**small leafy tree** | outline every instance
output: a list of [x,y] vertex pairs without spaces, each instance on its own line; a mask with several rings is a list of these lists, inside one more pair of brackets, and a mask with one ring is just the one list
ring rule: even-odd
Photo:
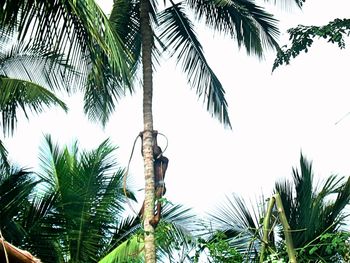
[[291,59],[297,57],[302,51],[307,52],[314,42],[314,38],[322,38],[326,40],[331,43],[336,43],[340,49],[345,48],[345,41],[344,37],[350,36],[350,19],[340,19],[338,18],[323,26],[308,26],[300,25],[295,28],[292,28],[287,31],[291,37],[289,39],[291,42],[290,46],[285,45],[278,50],[276,58],[273,65],[273,71],[279,66],[283,64],[289,64]]

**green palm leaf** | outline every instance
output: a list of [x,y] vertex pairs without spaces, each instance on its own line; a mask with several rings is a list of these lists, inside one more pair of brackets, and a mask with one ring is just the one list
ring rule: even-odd
[[201,0],[189,0],[188,2],[190,7],[193,8],[198,19],[203,19],[207,25],[215,30],[229,35],[236,40],[239,47],[243,44],[249,54],[252,53],[257,56],[261,57],[265,48],[274,48],[278,47],[276,39],[279,33],[277,26],[277,21],[272,15],[268,13],[262,8],[256,5],[252,1],[246,0],[224,0],[207,1]]
[[160,13],[158,20],[160,28],[160,39],[164,41],[165,48],[170,49],[171,55],[177,54],[177,62],[182,62],[182,68],[187,75],[188,80],[192,87],[196,89],[199,96],[203,96],[207,102],[207,110],[217,117],[222,122],[226,125],[231,126],[228,115],[227,108],[227,103],[224,96],[225,93],[220,82],[208,64],[204,56],[201,45],[196,36],[191,22],[183,11],[182,5],[178,4],[177,5],[173,5]]
[[181,205],[176,205],[166,204],[163,208],[162,215],[163,219],[158,226],[156,234],[157,243],[159,248],[158,253],[159,258],[165,260],[162,262],[175,262],[177,258],[184,259],[193,248],[195,244],[195,234],[199,232],[199,227],[197,221],[197,219],[190,209],[185,208]]
[[[44,53],[53,52],[59,54],[65,54],[67,58],[65,62],[79,69],[82,74],[82,79],[87,81],[83,88],[85,93],[92,93],[86,96],[86,102],[85,111],[92,120],[101,120],[104,126],[110,113],[114,110],[116,100],[128,90],[132,92],[130,84],[131,74],[130,69],[134,64],[131,54],[124,50],[124,44],[117,31],[113,30],[107,17],[93,0],[71,0],[67,1],[57,0],[49,2],[45,1],[29,1],[19,0],[15,2],[5,0],[0,5],[1,14],[0,27],[5,30],[3,34],[17,34],[19,43],[28,43]],[[74,85],[68,85],[69,90],[75,90]],[[96,99],[96,103],[90,101]]]
[[0,169],[9,169],[10,167],[10,165],[8,161],[8,152],[5,146],[4,145],[2,140],[0,140]]
[[16,167],[4,168],[3,165],[0,169],[0,211],[1,215],[0,220],[1,231],[6,240],[15,244],[19,244],[25,232],[23,228],[17,219],[20,218],[29,201],[30,197],[33,192],[34,188],[39,182],[38,180],[34,178],[32,173],[24,169],[14,168]]
[[55,208],[56,203],[59,196],[57,192],[52,192],[45,189],[45,192],[38,195],[32,200],[28,206],[20,223],[26,231],[22,241],[21,246],[46,262],[50,262],[57,263],[64,262],[64,256],[68,254],[67,248],[63,246],[61,241],[65,234],[65,229],[61,227],[65,219],[58,212]]
[[98,262],[101,263],[111,263],[118,262],[123,263],[121,262],[139,263],[144,262],[143,255],[143,249],[144,245],[143,238],[138,235],[134,235],[127,240],[123,242],[117,247]]
[[[183,252],[190,251],[194,243],[194,234],[197,230],[198,227],[195,223],[195,217],[190,210],[185,208],[180,205],[174,205],[166,204],[162,210],[162,219],[156,230],[156,236],[158,247],[159,245],[158,257],[161,262],[168,260],[172,261],[176,252],[178,252],[180,246],[182,248]],[[113,237],[108,254],[99,262],[103,263],[112,262],[113,258],[118,260],[115,262],[143,262],[144,253],[143,248],[144,244],[143,239],[143,234],[142,225],[139,217],[128,217],[121,221]],[[131,261],[124,260],[126,258]]]
[[16,28],[18,31],[18,39],[23,40],[30,36],[34,45],[50,51],[55,51],[58,53],[67,53],[68,59],[73,62],[72,64],[77,65],[87,52],[91,55],[90,62],[92,66],[97,68],[101,66],[98,55],[102,51],[108,58],[108,63],[116,76],[127,79],[128,74],[126,65],[128,58],[123,50],[120,38],[112,31],[107,18],[96,3],[92,0],[85,1],[81,0],[77,0],[63,1],[57,0],[49,2],[35,0],[31,1],[19,0],[15,2],[11,1],[3,1],[0,6],[2,13],[0,26],[8,28]]
[[132,72],[135,72],[140,61],[141,53],[141,40],[139,19],[140,13],[140,6],[139,2],[122,0],[114,0],[113,7],[109,19],[111,23],[111,26],[117,33],[120,37],[126,48],[128,53],[133,56],[133,60],[134,64]]
[[23,80],[9,78],[4,76],[0,76],[0,109],[2,116],[1,124],[3,128],[3,132],[6,134],[11,134],[15,128],[17,120],[17,112],[19,107],[23,111],[26,117],[28,117],[27,110],[28,109],[33,112],[39,113],[43,111],[45,106],[58,105],[67,112],[67,108],[64,102],[59,99],[51,92],[43,87],[31,82]]
[[6,37],[1,39],[0,44],[0,109],[2,116],[1,124],[5,135],[13,133],[17,120],[18,111],[22,110],[25,116],[28,117],[27,110],[37,113],[41,113],[46,107],[55,106],[59,106],[67,112],[67,106],[50,91],[45,88],[46,86],[52,90],[64,88],[68,89],[65,82],[74,80],[78,81],[78,75],[71,66],[69,66],[63,56],[52,52],[45,52],[32,46],[27,43],[19,44],[21,43],[14,44],[14,37],[0,30],[0,32]]
[[259,210],[254,209],[253,206],[249,206],[242,198],[236,195],[232,195],[231,197],[227,197],[226,202],[221,205],[212,213],[210,213],[209,218],[211,225],[215,230],[213,233],[209,233],[208,241],[215,236],[216,231],[222,232],[227,238],[232,246],[237,249],[240,253],[245,254],[247,258],[253,259],[257,257],[257,252],[259,249],[259,241],[262,237],[262,232],[260,226],[260,218],[262,218],[265,206],[259,205]]
[[74,90],[69,87],[68,83],[75,83],[79,86],[82,79],[79,73],[70,65],[69,65],[67,60],[63,55],[53,51],[46,51],[30,44],[30,42],[23,42],[17,43],[15,37],[4,33],[3,30],[0,30],[5,38],[1,38],[0,45],[0,70],[1,74],[10,77],[30,81],[43,86],[48,87],[52,90],[59,89]]

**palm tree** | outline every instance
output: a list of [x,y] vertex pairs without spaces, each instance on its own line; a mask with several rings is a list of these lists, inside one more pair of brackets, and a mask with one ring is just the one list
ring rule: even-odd
[[[172,1],[164,1],[165,6],[163,10],[158,11],[157,1],[144,0],[136,1],[114,0],[114,4],[110,18],[115,29],[123,39],[129,51],[133,54],[136,68],[138,62],[142,62],[143,96],[143,118],[144,130],[142,134],[143,140],[144,173],[145,181],[145,208],[144,219],[146,262],[155,262],[154,227],[149,223],[153,216],[154,210],[154,179],[152,146],[153,142],[153,124],[152,101],[153,88],[152,73],[156,56],[164,54],[164,49],[168,50],[171,56],[175,56],[177,62],[182,64],[182,68],[185,73],[192,88],[196,89],[198,95],[203,98],[207,105],[207,109],[226,126],[231,127],[227,109],[227,104],[223,87],[206,60],[202,47],[195,33],[194,26],[187,13],[192,10],[197,20],[202,20],[210,29],[227,34],[237,41],[239,46],[244,46],[248,53],[261,57],[266,48],[279,48],[276,40],[278,33],[277,22],[272,15],[266,12],[252,1],[240,0],[221,1],[217,0],[207,1],[200,0]],[[303,1],[295,1],[300,7]]]
[[334,255],[337,251],[327,250],[325,243],[330,240],[327,236],[332,234],[336,234],[342,231],[342,227],[346,221],[346,219],[350,214],[345,211],[346,206],[350,204],[350,177],[346,180],[342,177],[334,175],[329,176],[323,184],[319,184],[317,188],[313,190],[313,182],[314,177],[311,162],[308,162],[301,154],[300,161],[300,171],[293,169],[293,184],[286,181],[276,183],[275,190],[280,194],[287,218],[289,219],[289,224],[292,230],[292,237],[295,248],[301,250],[299,254],[299,260],[303,262],[334,262]]
[[[123,212],[126,207],[124,191],[122,181],[124,170],[117,168],[116,163],[112,155],[115,149],[106,139],[96,150],[80,152],[76,142],[70,150],[66,147],[62,149],[53,143],[51,137],[47,135],[46,144],[41,150],[42,173],[38,176],[23,170],[1,170],[0,185],[0,210],[2,216],[0,220],[1,230],[6,240],[22,248],[30,251],[45,262],[96,262],[103,257],[102,262],[109,262],[110,258],[125,262],[132,258],[141,262],[143,257],[142,244],[139,237],[142,232],[141,220],[137,215],[125,217]],[[158,230],[157,241],[160,247],[159,253],[160,257],[171,259],[181,244],[181,249],[191,250],[190,242],[194,240],[192,233],[194,217],[189,210],[182,207],[168,204],[163,214],[164,220],[159,226]],[[127,196],[134,200],[134,196],[129,190],[125,188]],[[135,244],[134,250],[130,244]]]
[[[286,180],[276,183],[275,193],[279,193],[287,219],[291,229],[292,241],[297,252],[298,262],[337,262],[337,257],[344,257],[349,248],[346,248],[346,242],[350,234],[342,228],[346,219],[350,214],[345,209],[350,201],[350,178],[345,180],[334,175],[327,178],[323,184],[318,184],[318,187],[314,188],[312,165],[301,154],[300,161],[300,170],[293,168],[293,182]],[[232,198],[228,198],[226,204],[222,205],[216,212],[211,215],[211,220],[217,229],[225,233],[232,246],[245,253],[247,262],[258,262],[260,249],[263,241],[262,220],[266,215],[267,205],[266,200],[258,204],[258,210],[250,207],[239,197],[233,194]],[[276,220],[271,220],[271,227],[278,226],[276,231],[271,230],[267,244],[268,255],[282,258],[287,257],[283,240],[285,236],[281,228],[281,223],[277,218],[277,212],[273,210],[273,216]]]
[[[46,146],[42,148],[40,157],[42,171],[39,176],[43,182],[38,190],[38,194],[33,199],[22,218],[21,223],[26,232],[25,238],[20,246],[32,252],[45,262],[95,262],[105,254],[109,247],[110,240],[121,220],[126,198],[124,194],[122,180],[125,171],[117,167],[113,154],[116,148],[112,146],[108,140],[104,141],[94,150],[80,152],[77,143],[74,143],[71,150],[66,147],[62,149],[52,142],[51,136],[46,136]],[[126,189],[128,196],[134,199],[133,194]]]

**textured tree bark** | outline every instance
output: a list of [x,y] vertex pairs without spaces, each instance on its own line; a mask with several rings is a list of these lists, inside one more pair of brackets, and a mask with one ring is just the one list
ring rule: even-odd
[[156,253],[154,233],[154,229],[150,223],[150,221],[154,215],[155,196],[154,189],[154,170],[153,161],[152,138],[153,125],[152,104],[153,89],[152,76],[152,57],[151,52],[153,45],[153,32],[150,24],[149,9],[150,4],[148,0],[141,0],[140,7],[140,20],[142,48],[142,59],[143,81],[143,120],[144,124],[143,141],[144,174],[145,180],[145,195],[144,218],[144,225],[145,263],[156,263]]

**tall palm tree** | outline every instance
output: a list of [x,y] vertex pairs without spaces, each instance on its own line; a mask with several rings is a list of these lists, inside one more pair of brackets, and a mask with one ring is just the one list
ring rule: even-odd
[[[349,214],[345,208],[350,202],[350,178],[346,179],[333,175],[327,178],[323,184],[319,183],[315,188],[313,177],[312,165],[301,154],[300,163],[300,170],[293,168],[293,182],[285,180],[276,183],[275,190],[281,197],[284,210],[290,226],[294,247],[297,252],[298,262],[337,262],[336,257],[342,257],[342,248],[339,244],[341,240],[345,247],[345,241],[350,237],[349,231],[344,231],[343,227]],[[217,229],[224,232],[233,246],[237,247],[240,251],[245,253],[247,261],[252,262],[258,261],[263,235],[261,221],[266,215],[266,200],[258,204],[258,209],[250,208],[241,197],[233,195],[210,217]],[[287,256],[283,242],[284,236],[281,226],[281,222],[277,220],[269,225],[278,227],[275,231],[271,230],[270,240],[267,245],[268,253],[282,258]],[[274,217],[277,218],[277,214],[274,210]]]
[[[185,73],[192,88],[196,89],[198,96],[203,98],[207,105],[207,109],[226,126],[231,127],[227,109],[227,104],[224,90],[219,80],[207,62],[201,45],[195,33],[194,26],[187,13],[192,11],[197,19],[203,21],[210,29],[230,35],[240,46],[244,46],[248,53],[261,57],[265,49],[278,47],[276,39],[278,34],[277,21],[261,7],[250,0],[234,0],[222,1],[218,0],[206,1],[200,0],[164,1],[165,7],[159,11],[158,1],[150,0],[129,1],[121,0],[114,0],[114,5],[110,17],[115,29],[123,39],[129,50],[134,55],[135,67],[141,62],[142,66],[143,94],[143,146],[145,189],[145,208],[144,219],[146,262],[155,262],[154,227],[149,223],[153,216],[154,210],[154,179],[152,145],[153,124],[152,101],[153,88],[152,73],[156,56],[164,54],[164,50],[168,50],[171,56],[175,56],[177,62],[182,64],[182,68]],[[303,1],[284,1],[289,3],[294,2],[301,6]]]

